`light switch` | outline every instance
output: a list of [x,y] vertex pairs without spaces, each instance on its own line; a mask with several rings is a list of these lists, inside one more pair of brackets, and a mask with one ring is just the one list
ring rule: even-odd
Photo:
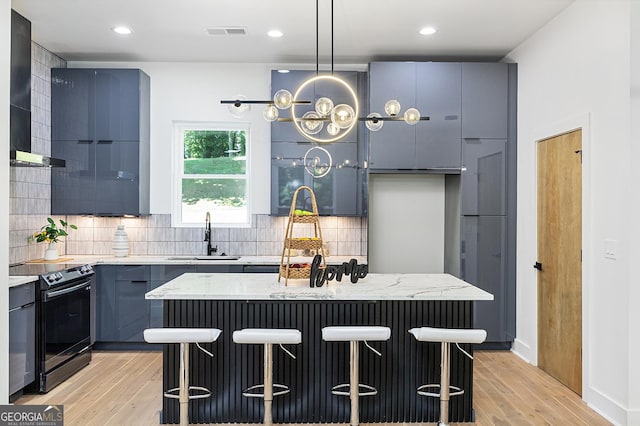
[[617,240],[605,239],[604,244],[604,258],[616,260],[617,258]]

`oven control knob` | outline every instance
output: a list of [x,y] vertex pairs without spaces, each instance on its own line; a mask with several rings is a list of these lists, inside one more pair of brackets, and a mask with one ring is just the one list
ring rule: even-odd
[[55,281],[55,274],[52,274],[45,277],[45,278],[48,283],[51,283]]
[[56,273],[55,280],[58,281],[63,278],[63,275],[60,273]]

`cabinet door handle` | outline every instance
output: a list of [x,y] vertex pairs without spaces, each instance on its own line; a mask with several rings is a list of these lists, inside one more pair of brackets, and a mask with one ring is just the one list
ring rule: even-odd
[[113,143],[113,140],[98,140],[98,144],[109,144]]
[[536,263],[532,266],[536,269],[540,271],[542,271],[542,264],[539,262],[534,262]]
[[136,284],[136,283],[139,284],[146,284],[149,282],[145,280],[132,280],[131,283]]
[[77,143],[85,144],[89,144],[93,142],[92,140],[82,139],[77,141],[79,142]]

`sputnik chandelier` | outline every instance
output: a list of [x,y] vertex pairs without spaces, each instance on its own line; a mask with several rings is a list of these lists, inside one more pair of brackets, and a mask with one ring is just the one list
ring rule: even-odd
[[[333,0],[331,0],[331,74],[320,74],[319,69],[318,34],[318,0],[316,0],[316,75],[303,82],[293,93],[285,89],[281,89],[275,92],[272,100],[251,100],[241,95],[232,100],[221,100],[221,104],[228,104],[230,112],[234,117],[239,118],[249,111],[252,104],[264,104],[263,118],[270,122],[292,122],[298,132],[308,140],[319,143],[329,143],[339,141],[352,131],[358,121],[364,121],[367,128],[371,131],[380,131],[385,121],[402,121],[411,126],[422,120],[429,120],[429,117],[422,117],[416,108],[409,108],[401,115],[401,104],[395,99],[387,101],[384,107],[386,116],[373,111],[365,117],[360,117],[360,108],[356,91],[345,81],[334,74],[333,35]],[[317,97],[316,93],[324,92],[338,93],[342,102],[337,104],[328,96]],[[280,117],[280,111],[291,109],[291,117]]]

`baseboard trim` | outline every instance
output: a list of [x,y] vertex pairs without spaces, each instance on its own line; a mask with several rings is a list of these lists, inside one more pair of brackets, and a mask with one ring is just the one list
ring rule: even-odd
[[[589,395],[583,395],[583,398],[589,407],[595,411],[600,415],[615,425],[628,425],[639,424],[630,421],[632,417],[632,412],[626,409],[619,403],[615,401],[600,391],[593,387],[590,387],[588,391]],[[640,411],[639,413],[634,413],[640,416]]]
[[532,363],[531,360],[531,349],[529,345],[520,340],[516,338],[513,342],[511,351],[518,356],[528,363]]

